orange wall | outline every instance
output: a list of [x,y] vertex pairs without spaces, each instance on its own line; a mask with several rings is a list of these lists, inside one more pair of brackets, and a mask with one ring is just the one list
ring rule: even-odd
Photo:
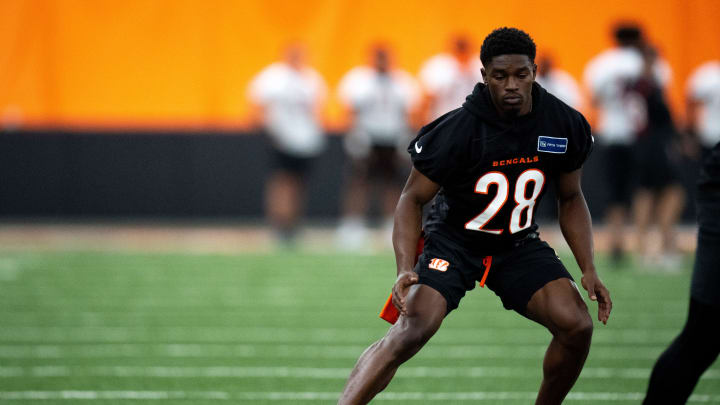
[[[415,73],[424,59],[445,48],[450,35],[461,30],[479,42],[495,27],[506,25],[522,27],[533,36],[540,49],[552,50],[560,65],[579,79],[586,61],[611,44],[610,27],[615,20],[630,18],[642,23],[676,73],[669,97],[676,110],[683,105],[683,86],[691,70],[703,61],[720,57],[720,0],[673,0],[653,1],[609,0],[588,2],[565,0],[507,0],[502,2],[410,0],[206,0],[4,0],[0,2],[0,121],[20,120],[23,126],[160,127],[236,127],[242,124],[248,112],[245,89],[252,75],[277,58],[287,40],[304,40],[309,46],[312,62],[333,88],[346,70],[364,61],[368,44],[382,39],[396,47],[398,64]],[[337,104],[330,104],[329,120],[337,119]]]

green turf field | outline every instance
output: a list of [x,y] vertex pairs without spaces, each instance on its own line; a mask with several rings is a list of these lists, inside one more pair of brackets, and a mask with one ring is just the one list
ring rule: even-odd
[[[368,344],[382,336],[388,325],[376,316],[394,281],[394,262],[391,254],[372,256],[331,254],[239,255],[144,254],[132,253],[0,252],[0,402],[105,404],[118,403],[241,403],[264,404],[333,403],[356,359]],[[531,404],[541,377],[540,363],[550,335],[541,327],[503,309],[491,290],[474,289],[421,353],[403,366],[376,403],[454,403]],[[613,294],[615,306],[608,326],[597,325],[587,365],[566,403],[591,404],[640,404],[653,362],[682,326],[687,306],[690,261],[682,274],[653,274],[630,267],[614,271],[605,270],[600,257],[601,275]],[[702,378],[690,403],[720,403],[720,364],[716,363]],[[564,260],[574,275],[579,273],[571,260]]]

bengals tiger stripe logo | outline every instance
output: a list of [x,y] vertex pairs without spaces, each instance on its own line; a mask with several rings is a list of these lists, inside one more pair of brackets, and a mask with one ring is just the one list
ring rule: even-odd
[[429,264],[429,268],[439,271],[444,272],[448,269],[450,264],[448,261],[442,259],[436,258],[432,258],[434,259],[431,259]]

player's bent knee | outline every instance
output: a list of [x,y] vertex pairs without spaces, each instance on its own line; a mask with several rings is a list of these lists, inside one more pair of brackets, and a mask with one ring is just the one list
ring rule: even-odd
[[426,332],[417,328],[408,328],[399,333],[394,334],[387,337],[387,342],[392,351],[399,357],[406,353],[415,351],[422,347],[429,339],[430,335]]
[[579,316],[563,330],[558,334],[563,343],[569,346],[580,348],[585,347],[589,347],[591,341],[593,330],[593,324],[591,318],[588,316]]
[[390,333],[384,337],[382,343],[386,348],[390,357],[393,361],[403,362],[413,355],[418,352],[431,337],[436,329],[430,327],[426,327],[404,323],[405,324],[396,325]]

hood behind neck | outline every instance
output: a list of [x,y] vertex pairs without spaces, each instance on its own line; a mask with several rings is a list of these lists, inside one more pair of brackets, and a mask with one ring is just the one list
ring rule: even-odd
[[510,118],[505,118],[500,115],[492,101],[488,87],[484,83],[480,82],[475,85],[472,93],[466,97],[463,107],[475,115],[482,119],[485,123],[503,128],[533,122],[538,115],[544,103],[542,101],[546,92],[538,83],[534,82],[532,86],[532,110],[527,114]]

